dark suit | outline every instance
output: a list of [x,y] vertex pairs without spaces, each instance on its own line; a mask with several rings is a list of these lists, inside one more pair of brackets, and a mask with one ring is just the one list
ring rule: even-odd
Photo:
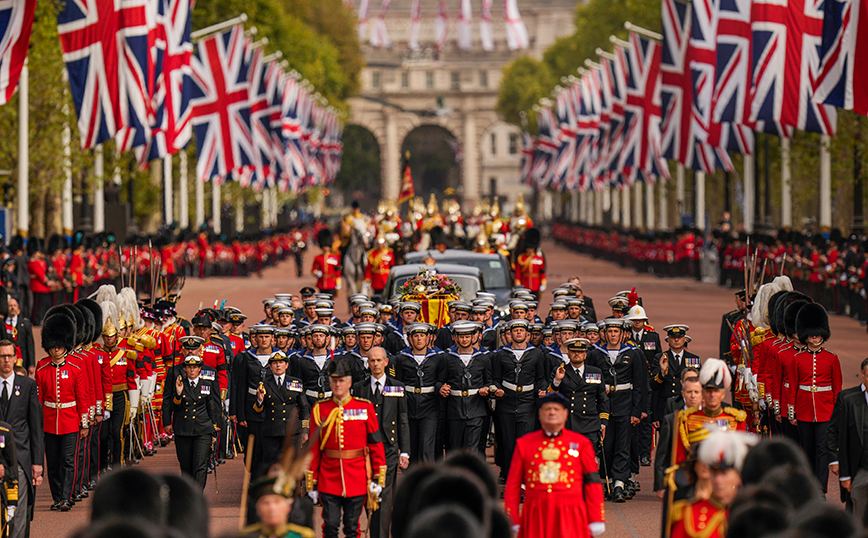
[[30,522],[32,518],[35,494],[32,484],[32,465],[43,465],[44,457],[43,432],[43,413],[38,398],[36,384],[32,378],[17,375],[13,377],[9,402],[6,408],[0,405],[0,421],[8,423],[15,437],[18,466],[19,492],[19,506],[22,512],[12,520],[10,537],[29,536]]
[[583,306],[583,315],[589,322],[596,323],[597,321],[597,317],[593,303],[593,299],[585,295],[583,298],[584,303]]
[[206,483],[208,459],[210,455],[212,440],[216,438],[221,412],[220,388],[216,380],[212,381],[199,376],[194,387],[186,376],[181,375],[183,388],[180,397],[176,392],[174,379],[167,379],[164,387],[162,412],[164,425],[172,425],[177,454],[182,473],[189,475],[204,489]]
[[864,392],[860,391],[848,395],[843,398],[842,412],[838,418],[838,446],[839,476],[843,478],[848,476],[851,480],[851,495],[854,511],[854,516],[865,524],[868,520],[868,456],[866,452],[868,437],[868,403]]
[[407,403],[403,383],[386,375],[385,386],[378,397],[374,393],[371,376],[368,377],[352,386],[352,396],[368,400],[373,403],[383,437],[387,468],[387,472],[385,486],[381,494],[381,501],[379,509],[371,515],[370,536],[374,538],[389,538],[398,462],[400,454],[410,454],[410,433],[408,420]]
[[35,348],[34,340],[32,330],[32,325],[29,319],[28,319],[19,314],[15,326],[17,332],[16,336],[12,341],[20,351],[21,355],[21,366],[27,369],[36,367]]
[[[862,392],[862,388],[861,384],[854,387],[842,390],[837,397],[829,423],[826,434],[826,446],[830,462],[839,462],[839,423],[844,412],[844,401],[849,395]],[[853,506],[852,499],[849,492],[840,486],[840,496],[841,500],[845,505],[846,510],[851,513],[853,512]]]

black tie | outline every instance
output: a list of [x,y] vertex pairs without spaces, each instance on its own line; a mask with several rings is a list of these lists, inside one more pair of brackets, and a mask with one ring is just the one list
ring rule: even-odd
[[376,381],[375,388],[375,397],[378,401],[381,395],[381,391],[380,386],[381,386],[379,381]]
[[5,417],[5,412],[8,408],[9,403],[8,388],[8,381],[4,380],[3,384],[2,395],[0,395],[0,402],[2,405],[4,412]]
[[282,386],[283,384],[283,378],[281,375],[278,379],[278,386]]
[[190,384],[191,388],[195,388],[196,384],[195,385],[195,381],[190,381]]

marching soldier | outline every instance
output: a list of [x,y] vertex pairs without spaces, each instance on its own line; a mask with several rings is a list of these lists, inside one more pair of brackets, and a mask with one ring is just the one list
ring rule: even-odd
[[292,416],[292,407],[297,408],[300,430],[294,433],[292,442],[293,446],[299,445],[294,441],[298,436],[302,436],[302,442],[306,442],[309,429],[310,408],[303,392],[303,385],[300,379],[292,377],[287,374],[290,359],[281,351],[276,351],[269,358],[270,375],[266,375],[264,381],[260,382],[256,394],[256,402],[253,406],[254,412],[261,414],[262,423],[260,436],[255,439],[262,447],[261,455],[263,464],[267,467],[276,462],[286,441],[287,420]]
[[486,401],[491,390],[490,367],[488,354],[473,347],[473,335],[478,329],[472,321],[453,324],[456,345],[444,354],[444,363],[441,369],[441,382],[440,395],[447,399],[447,409],[446,414],[450,449],[459,449],[480,450],[480,440],[488,433],[483,431],[483,426],[488,413]]
[[370,284],[375,295],[382,295],[387,280],[391,269],[395,264],[395,258],[393,250],[387,246],[385,237],[379,234],[376,239],[376,246],[368,255],[368,261],[365,274],[365,281]]
[[[254,408],[258,397],[258,389],[264,382],[267,376],[269,360],[272,355],[272,336],[274,332],[274,326],[259,324],[251,327],[250,333],[253,344],[251,348],[237,355],[233,367],[233,389],[234,393],[230,399],[230,420],[235,421],[241,430],[241,439],[244,444],[248,437],[247,433],[252,434],[257,441],[262,437],[263,415]],[[254,442],[251,469],[254,475],[258,476],[261,465],[263,447],[261,442]]]
[[102,330],[103,350],[107,355],[111,384],[111,392],[105,396],[105,408],[108,412],[109,428],[107,443],[104,452],[105,456],[105,467],[109,468],[114,465],[120,466],[122,461],[123,447],[122,431],[125,424],[128,399],[128,391],[136,389],[135,365],[137,356],[135,350],[119,348],[119,333],[115,321],[123,328],[127,327],[124,318],[119,318],[116,305],[110,301],[105,301],[100,305],[105,313],[106,320]]
[[37,365],[36,380],[39,399],[43,407],[43,419],[48,480],[53,500],[51,510],[69,511],[72,506],[75,461],[78,441],[87,437],[89,426],[89,404],[84,370],[66,359],[75,346],[74,337],[77,328],[73,319],[61,313],[56,313],[44,319],[42,333],[42,348],[50,354]]
[[630,477],[630,450],[633,427],[639,423],[642,411],[646,405],[644,401],[647,371],[640,351],[633,345],[622,342],[623,321],[615,318],[608,318],[603,322],[606,330],[605,337],[593,350],[587,362],[601,369],[607,390],[610,406],[610,415],[607,434],[604,439],[605,462],[610,468],[603,470],[605,478],[614,480],[612,500],[619,503],[624,502],[635,494],[635,477]]
[[544,292],[546,288],[546,269],[545,260],[543,256],[537,253],[540,244],[541,236],[539,231],[533,227],[524,232],[524,252],[518,255],[516,259],[515,269],[515,286],[522,286],[528,289],[538,298],[541,292]]
[[399,380],[404,383],[408,410],[410,449],[409,454],[413,462],[433,462],[435,458],[435,441],[440,411],[437,395],[443,385],[438,377],[443,359],[441,354],[428,345],[430,326],[424,322],[405,326],[410,345],[395,355],[394,360]]
[[213,380],[204,379],[201,375],[203,364],[202,358],[197,355],[188,355],[184,361],[184,373],[177,375],[173,383],[166,383],[164,387],[163,409],[163,427],[167,434],[174,435],[177,456],[182,473],[188,475],[204,489],[207,478],[208,459],[219,430],[220,406],[219,385]]
[[548,385],[548,363],[542,352],[528,344],[528,321],[524,319],[513,319],[507,323],[511,334],[511,343],[490,354],[492,384],[491,389],[497,398],[496,402],[495,415],[504,451],[500,479],[503,484],[506,480],[516,440],[535,429],[536,425],[536,401],[538,393],[545,390]]
[[394,500],[397,468],[406,469],[409,464],[410,437],[407,410],[406,390],[404,384],[387,374],[388,356],[383,348],[374,347],[369,357],[370,373],[365,379],[353,385],[352,394],[357,397],[366,399],[373,403],[382,435],[387,471],[379,509],[371,513],[370,533],[371,537],[389,538],[391,521],[392,507]]
[[336,297],[341,287],[341,256],[332,252],[332,233],[327,229],[322,229],[317,234],[317,240],[319,245],[323,252],[314,258],[312,265],[311,274],[317,277],[317,287],[321,293],[327,293]]
[[609,419],[609,403],[604,384],[602,370],[586,363],[587,353],[590,346],[588,341],[583,338],[568,340],[569,365],[562,364],[556,369],[552,387],[570,402],[570,412],[567,424],[568,429],[585,435],[599,454],[601,444],[600,440],[605,438],[606,427]]
[[359,518],[367,500],[368,509],[375,509],[386,481],[387,468],[381,432],[374,407],[369,401],[355,398],[350,393],[352,382],[352,372],[348,361],[334,361],[329,364],[328,372],[331,397],[315,404],[311,412],[312,427],[319,428],[319,436],[313,440],[311,464],[306,474],[308,494],[314,502],[321,501],[323,508],[323,538],[336,538],[342,521],[346,536],[359,537]]

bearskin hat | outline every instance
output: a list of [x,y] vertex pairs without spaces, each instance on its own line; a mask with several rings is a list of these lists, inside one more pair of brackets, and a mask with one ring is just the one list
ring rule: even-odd
[[104,323],[102,310],[99,304],[93,300],[85,298],[78,301],[74,304],[88,311],[92,314],[94,321],[93,329],[91,335],[90,342],[96,341],[100,336]]
[[54,314],[46,316],[43,323],[41,334],[41,343],[43,348],[47,353],[49,349],[59,347],[67,350],[71,350],[75,347],[76,337],[76,326],[73,318],[62,311],[56,311]]
[[784,313],[784,328],[787,336],[793,336],[797,334],[797,325],[796,323],[799,310],[808,304],[812,304],[810,300],[799,299],[787,306]]
[[530,228],[525,231],[523,235],[524,243],[524,248],[526,249],[530,248],[535,250],[539,248],[541,240],[541,235],[539,230],[535,228]]
[[84,320],[83,329],[77,332],[77,343],[81,345],[91,343],[94,339],[94,334],[97,329],[94,317],[89,309],[77,303],[76,303],[71,306],[80,312]]
[[325,228],[318,231],[316,236],[318,245],[322,248],[332,245],[333,241],[332,232],[328,229]]
[[61,313],[72,319],[76,327],[73,346],[83,343],[85,338],[89,335],[88,329],[85,324],[84,316],[80,310],[69,304],[61,304],[50,308],[46,313],[46,317],[53,315],[56,313]]
[[445,244],[447,241],[446,235],[442,227],[438,226],[433,226],[429,232],[430,238],[430,243],[432,246],[440,244]]
[[44,242],[42,238],[35,237],[31,237],[27,242],[27,252],[29,256],[33,256],[35,253],[44,251]]
[[778,323],[779,319],[776,308],[779,300],[783,299],[790,292],[786,291],[780,291],[770,296],[768,303],[768,314],[769,326],[772,332],[778,335],[782,333],[782,329]]
[[5,287],[0,287],[0,316],[4,317],[8,316],[8,293]]
[[815,303],[811,303],[806,305],[799,309],[795,322],[796,333],[800,341],[806,345],[807,338],[813,336],[818,336],[822,337],[824,341],[829,339],[830,335],[830,330],[828,314],[823,306]]
[[9,251],[13,254],[20,250],[24,250],[25,246],[24,238],[21,235],[17,234],[11,237],[8,247]]

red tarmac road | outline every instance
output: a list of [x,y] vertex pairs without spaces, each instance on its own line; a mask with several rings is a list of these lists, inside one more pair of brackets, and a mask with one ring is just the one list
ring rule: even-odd
[[[693,340],[689,349],[703,358],[717,356],[721,315],[734,308],[733,291],[715,285],[684,279],[663,279],[629,270],[570,251],[547,241],[543,246],[547,258],[549,290],[575,275],[581,277],[584,293],[594,299],[598,317],[603,318],[608,311],[607,300],[619,291],[636,286],[651,322],[658,330],[671,323],[688,323]],[[297,293],[301,287],[315,284],[312,276],[296,278],[294,263],[287,260],[279,266],[265,270],[261,278],[236,279],[232,278],[188,279],[178,307],[179,313],[189,318],[200,305],[213,305],[216,300],[241,308],[252,325],[263,317],[261,299],[283,292]],[[653,473],[651,467],[642,467],[640,475],[641,490],[634,499],[624,504],[606,504],[607,531],[604,536],[646,538],[658,535],[660,522],[660,505],[652,491]],[[233,460],[219,467],[216,482],[213,474],[209,476],[205,492],[211,505],[211,533],[215,537],[237,530],[243,468],[241,460]],[[864,328],[849,318],[834,315],[831,319],[832,336],[829,347],[841,359],[845,388],[858,384],[859,363],[865,356],[866,333]],[[68,537],[76,529],[88,522],[90,498],[67,513],[49,512],[50,499],[47,483],[38,488],[35,518],[32,528],[34,538]],[[173,444],[140,463],[139,468],[158,473],[178,473]],[[346,319],[347,305],[342,295],[337,301],[336,316]],[[551,295],[543,297],[539,310],[546,312]],[[312,256],[308,256],[307,269]]]

